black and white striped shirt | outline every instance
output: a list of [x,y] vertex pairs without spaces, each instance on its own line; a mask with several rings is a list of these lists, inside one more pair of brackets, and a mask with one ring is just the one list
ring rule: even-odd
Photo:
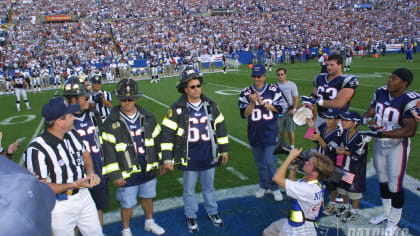
[[65,134],[62,140],[45,130],[42,134],[33,140],[29,145],[25,151],[24,156],[25,163],[28,170],[38,175],[42,179],[47,179],[47,182],[59,184],[72,183],[79,179],[83,178],[84,174],[84,169],[83,154],[86,150],[81,138],[74,129]]
[[[111,108],[105,106],[105,104],[101,103],[96,103],[95,110],[98,111],[103,121],[110,115],[111,109]],[[112,104],[112,96],[110,92],[108,91],[102,91],[104,90],[100,91],[103,92],[105,100],[111,102]],[[92,94],[91,101],[93,101],[93,95]]]

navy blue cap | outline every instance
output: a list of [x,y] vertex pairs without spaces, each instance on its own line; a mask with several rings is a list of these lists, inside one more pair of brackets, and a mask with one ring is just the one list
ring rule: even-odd
[[254,65],[252,69],[252,73],[251,76],[261,76],[265,75],[266,71],[265,66],[260,64],[255,64],[257,65]]
[[361,122],[362,118],[358,112],[354,111],[347,111],[343,113],[341,113],[340,112],[339,117],[344,120],[353,121],[354,121],[359,124]]
[[48,103],[43,106],[41,114],[45,119],[47,121],[52,121],[57,119],[66,114],[73,114],[79,111],[80,111],[80,105],[78,104],[68,104],[63,97],[53,97]]
[[341,112],[339,109],[335,108],[330,108],[325,112],[323,114],[325,118],[333,119],[338,118],[338,117]]
[[100,84],[101,82],[101,77],[99,76],[94,76],[91,80],[92,83],[95,84]]
[[1,235],[29,235],[40,236],[51,235],[51,212],[55,206],[56,196],[50,187],[40,181],[31,173],[23,167],[8,159],[0,155],[0,209]]

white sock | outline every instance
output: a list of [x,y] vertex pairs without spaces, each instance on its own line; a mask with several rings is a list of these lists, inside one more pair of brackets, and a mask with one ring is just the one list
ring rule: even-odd
[[396,226],[399,222],[401,218],[402,212],[402,208],[397,208],[391,207],[389,213],[387,224],[387,227],[391,227]]
[[123,232],[131,232],[130,228],[125,228],[124,227]]
[[357,213],[357,207],[356,209],[352,207],[351,206],[350,211],[353,213]]
[[154,221],[153,217],[152,219],[146,219],[145,221],[145,225],[149,225],[153,223]]
[[382,200],[384,211],[387,217],[389,215],[391,207],[391,199],[386,199],[382,198]]

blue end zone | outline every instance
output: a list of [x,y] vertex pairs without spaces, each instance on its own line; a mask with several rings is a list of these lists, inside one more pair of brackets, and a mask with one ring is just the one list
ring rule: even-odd
[[[200,232],[194,235],[233,235],[250,236],[261,235],[263,230],[273,222],[288,215],[288,210],[292,207],[292,203],[291,199],[286,199],[281,202],[274,202],[272,194],[267,194],[264,198],[258,199],[253,196],[223,200],[218,201],[220,215],[224,221],[225,225],[223,228],[215,228],[209,220],[208,221],[202,202],[199,206],[198,221]],[[343,225],[349,227],[363,227],[372,228],[376,226],[368,225],[368,221],[373,215],[364,215],[363,211],[376,208],[375,214],[381,214],[382,208],[378,207],[381,203],[379,192],[379,185],[375,177],[369,177],[366,182],[367,190],[360,204],[360,210],[359,217],[356,222],[352,222],[345,224],[338,219],[338,222],[335,216],[323,217],[320,224],[322,230],[320,235],[328,235],[332,236],[341,235],[347,235],[347,230]],[[167,231],[165,235],[193,235],[188,232],[186,225],[183,207],[179,207],[174,209],[154,214],[154,220]],[[409,228],[410,233],[416,235],[420,235],[420,229],[418,225],[418,214],[420,207],[416,204],[419,199],[417,193],[413,193],[409,190],[405,190],[405,197],[406,201],[404,207],[402,220],[399,224],[400,228]],[[153,235],[152,233],[144,231],[144,216],[132,218],[131,225],[131,230],[134,235]],[[120,222],[107,225],[104,228],[104,233],[108,236],[121,235],[122,226]],[[376,227],[385,228],[385,223]],[[337,221],[340,228],[337,230]]]

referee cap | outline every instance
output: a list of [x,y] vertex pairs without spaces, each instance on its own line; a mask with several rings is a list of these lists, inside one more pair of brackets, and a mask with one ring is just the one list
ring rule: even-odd
[[48,103],[43,106],[41,115],[45,118],[46,121],[53,121],[66,114],[73,114],[79,111],[80,111],[80,105],[78,104],[68,104],[63,97],[53,97]]
[[0,209],[1,235],[31,235],[38,236],[51,235],[51,212],[53,209],[56,201],[56,197],[53,191],[46,184],[42,183],[32,174],[27,170],[14,162],[0,155]]

